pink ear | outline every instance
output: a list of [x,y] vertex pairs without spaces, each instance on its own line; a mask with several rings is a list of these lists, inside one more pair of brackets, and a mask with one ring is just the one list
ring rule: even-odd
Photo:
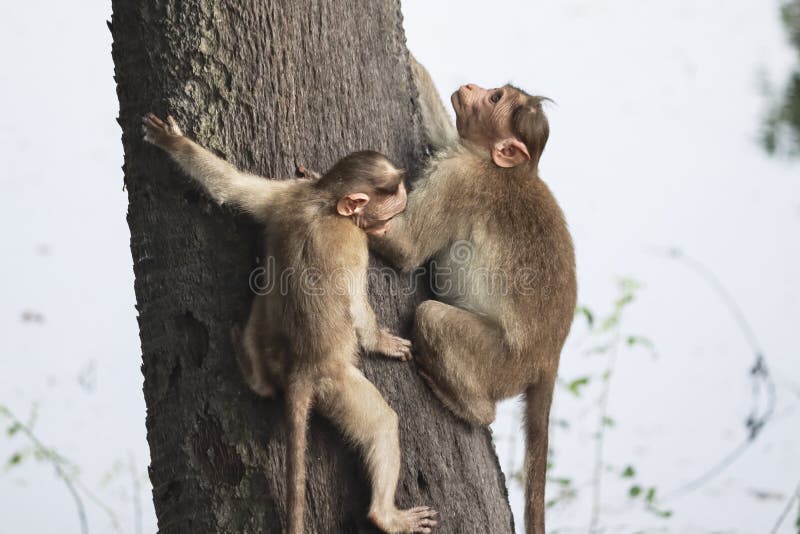
[[360,212],[363,207],[369,202],[369,195],[362,193],[352,193],[341,198],[337,203],[337,212],[341,215],[349,217],[356,213]]
[[526,146],[516,138],[506,138],[496,143],[492,150],[492,159],[497,166],[507,168],[514,167],[531,159]]

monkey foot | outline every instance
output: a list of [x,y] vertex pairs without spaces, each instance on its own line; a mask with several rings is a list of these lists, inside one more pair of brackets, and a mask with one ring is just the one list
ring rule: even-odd
[[412,359],[411,349],[412,345],[411,341],[392,334],[385,330],[380,330],[378,345],[376,351],[390,357],[396,358],[402,361],[407,361]]
[[395,509],[389,512],[384,513],[370,512],[369,519],[379,528],[387,533],[394,534],[431,533],[433,528],[438,524],[434,519],[438,512],[426,506],[422,506],[404,510]]

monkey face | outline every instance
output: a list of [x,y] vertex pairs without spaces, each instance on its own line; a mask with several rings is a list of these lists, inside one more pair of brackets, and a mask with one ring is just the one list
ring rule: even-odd
[[372,199],[365,207],[358,222],[360,227],[368,234],[380,236],[385,234],[389,227],[391,219],[400,213],[405,210],[407,202],[407,193],[404,184],[401,182],[394,194],[386,195],[375,195]]
[[456,125],[460,138],[467,143],[489,153],[495,164],[501,167],[514,167],[531,160],[530,152],[518,130],[515,117],[522,108],[534,114],[541,111],[539,100],[510,85],[491,89],[485,89],[474,84],[468,84],[459,88],[450,98],[456,114]]
[[508,85],[498,88],[486,89],[474,84],[466,84],[458,89],[451,98],[457,117],[457,128],[460,136],[464,139],[483,145],[487,145],[498,137],[511,135],[511,114],[518,104],[520,95],[519,91]]

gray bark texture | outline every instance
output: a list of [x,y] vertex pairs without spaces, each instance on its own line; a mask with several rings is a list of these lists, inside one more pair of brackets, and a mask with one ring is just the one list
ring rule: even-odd
[[[414,174],[420,165],[422,140],[416,91],[411,80],[399,1],[365,1],[113,0],[113,52],[125,158],[124,171],[129,197],[129,222],[141,343],[151,465],[149,469],[159,529],[162,533],[210,533],[281,532],[285,526],[285,423],[282,398],[267,401],[250,393],[239,375],[230,340],[231,326],[245,322],[252,296],[248,278],[259,262],[259,228],[248,218],[210,203],[177,169],[163,152],[142,142],[140,118],[146,112],[175,115],[188,135],[243,169],[266,176],[289,177],[299,163],[322,171],[349,151],[377,149]],[[376,357],[363,357],[362,367],[399,415],[403,465],[397,498],[398,506],[431,505],[440,511],[440,533],[514,532],[504,481],[487,429],[473,428],[453,418],[434,398],[409,364]],[[315,533],[374,532],[366,519],[370,490],[361,459],[328,421],[312,415],[309,438],[306,532]],[[381,323],[406,334],[416,304],[425,295],[408,291],[412,280],[387,269],[371,281],[371,298]]]

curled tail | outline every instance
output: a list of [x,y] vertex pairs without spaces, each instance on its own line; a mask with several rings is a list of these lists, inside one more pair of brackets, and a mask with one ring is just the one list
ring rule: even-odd
[[526,433],[525,476],[526,481],[525,494],[525,516],[526,534],[545,534],[545,490],[548,448],[548,429],[550,406],[552,398],[554,383],[551,379],[528,386],[525,392],[525,429]]
[[308,419],[312,401],[313,389],[311,381],[294,379],[290,381],[286,391],[286,397],[289,431],[289,440],[287,446],[287,488],[288,534],[302,534],[305,503],[306,471],[305,458],[306,459]]

